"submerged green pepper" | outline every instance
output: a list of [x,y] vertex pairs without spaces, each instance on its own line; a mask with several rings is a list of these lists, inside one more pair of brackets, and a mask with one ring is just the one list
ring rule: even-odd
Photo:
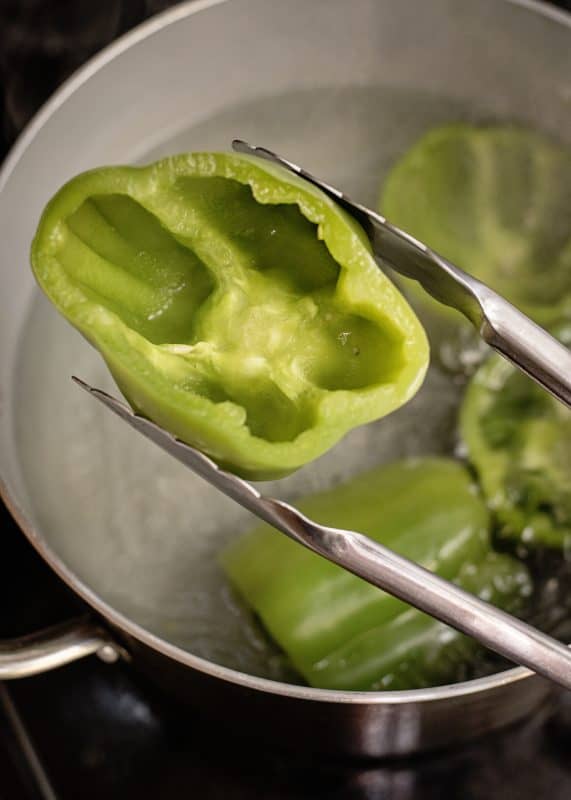
[[[388,219],[422,241],[469,273],[487,283],[541,324],[549,324],[563,315],[571,316],[571,152],[537,133],[512,126],[477,127],[465,124],[453,124],[431,131],[409,150],[394,167],[382,188],[381,211]],[[431,301],[413,281],[410,288],[435,311],[446,314],[449,308]]]
[[[340,648],[314,665],[305,675],[310,684],[324,688],[347,690],[397,690],[428,687],[460,679],[462,667],[473,661],[481,649],[478,642],[441,622],[413,608],[409,607],[385,624],[369,630],[353,638]],[[453,581],[461,588],[511,613],[521,610],[526,597],[532,593],[529,574],[525,566],[507,555],[489,552],[478,563],[465,563]]]
[[[292,663],[311,685],[327,688],[367,689],[383,687],[401,664],[409,663],[410,687],[420,681],[416,673],[425,661],[436,662],[425,680],[448,679],[452,665],[458,665],[466,645],[457,646],[457,637],[418,611],[302,547],[263,524],[230,545],[222,555],[222,566],[232,583],[258,615],[269,632],[288,655]],[[492,559],[488,537],[489,515],[467,471],[458,463],[449,459],[427,458],[400,462],[370,471],[335,489],[300,501],[297,505],[303,513],[323,524],[357,530],[450,580],[457,580],[503,604],[523,595],[529,588],[526,571],[509,558]],[[454,645],[455,656],[443,645],[447,636]],[[431,642],[431,632],[440,634],[438,642]],[[439,654],[434,660],[428,651]]]
[[427,366],[428,350],[425,333],[401,294],[376,266],[363,231],[323,193],[284,170],[256,159],[228,154],[190,154],[169,158],[144,168],[104,168],[79,175],[62,188],[45,209],[32,248],[32,264],[37,280],[53,303],[101,352],[124,395],[136,410],[240,474],[254,478],[277,477],[289,473],[326,451],[351,428],[378,418],[404,404],[420,386]]
[[[476,373],[466,393],[461,413],[461,434],[467,449],[467,454],[478,472],[482,487],[496,516],[500,535],[533,546],[561,547],[571,545],[571,411],[498,355],[492,355]],[[553,333],[565,344],[571,347],[571,322],[555,328]]]

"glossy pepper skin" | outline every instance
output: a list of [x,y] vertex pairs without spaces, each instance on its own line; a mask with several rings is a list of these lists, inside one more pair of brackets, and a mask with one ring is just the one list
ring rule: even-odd
[[[496,517],[499,535],[532,547],[564,548],[571,545],[571,411],[500,357],[493,354],[476,372],[468,388],[462,405],[460,431],[469,457],[478,472],[481,486]],[[553,328],[553,332],[566,346],[571,346],[571,321]]]
[[[323,688],[353,689],[410,688],[453,679],[457,668],[476,648],[464,637],[391,596],[307,550],[264,524],[236,540],[222,555],[222,565],[232,584],[259,616],[267,630],[288,655],[293,665],[311,685]],[[399,461],[366,473],[327,492],[296,502],[302,512],[323,524],[356,530],[451,580],[502,605],[516,607],[530,588],[526,569],[508,557],[492,554],[488,537],[489,515],[467,471],[456,461],[440,458]]]
[[254,479],[275,478],[291,472],[325,452],[351,428],[378,418],[404,404],[419,388],[428,365],[428,348],[424,331],[402,296],[374,263],[364,232],[335,204],[314,187],[281,169],[252,158],[228,154],[199,153],[175,156],[145,167],[103,168],[79,175],[64,186],[46,207],[32,246],[32,267],[39,283],[58,310],[100,350],[122,392],[136,410],[239,474]]
[[[510,125],[480,126],[452,124],[428,132],[395,164],[382,188],[379,208],[387,218],[475,277],[481,279],[542,325],[551,324],[562,316],[571,316],[571,152],[540,133]],[[433,301],[412,281],[406,284],[422,304],[441,316],[462,318],[447,307]]]

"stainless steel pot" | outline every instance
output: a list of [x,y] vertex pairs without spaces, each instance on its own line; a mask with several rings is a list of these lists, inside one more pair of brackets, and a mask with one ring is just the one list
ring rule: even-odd
[[[365,756],[400,754],[457,743],[523,717],[550,694],[546,683],[521,668],[446,687],[404,692],[358,693],[315,690],[292,683],[278,656],[226,587],[215,561],[220,546],[249,520],[245,514],[87,400],[68,380],[72,371],[103,387],[109,380],[97,356],[40,297],[27,266],[29,245],[43,204],[64,180],[82,169],[108,162],[134,162],[181,150],[227,148],[233,136],[247,137],[286,154],[373,206],[382,176],[393,159],[428,127],[450,120],[519,120],[571,141],[571,26],[568,17],[536,3],[489,0],[312,0],[195,0],[156,17],[102,52],[63,86],[36,117],[13,149],[0,176],[0,288],[1,452],[3,496],[26,535],[49,564],[87,604],[89,617],[0,647],[0,678],[30,675],[96,652],[109,662],[120,656],[193,706],[206,706],[208,713],[293,746]],[[451,378],[435,366],[416,401],[389,421],[354,432],[329,455],[269,490],[287,499],[398,455],[449,450],[457,397]]]

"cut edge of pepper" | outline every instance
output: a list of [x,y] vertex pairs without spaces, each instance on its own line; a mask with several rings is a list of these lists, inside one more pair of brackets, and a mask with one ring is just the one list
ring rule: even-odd
[[[121,389],[137,410],[153,419],[176,435],[210,454],[221,464],[244,476],[254,479],[268,479],[283,476],[322,454],[353,428],[388,414],[409,400],[421,385],[428,365],[428,345],[423,328],[399,291],[380,271],[373,259],[364,233],[350,217],[319,190],[277,166],[263,164],[251,156],[200,153],[174,156],[144,167],[110,167],[88,171],[72,179],[55,195],[45,209],[32,245],[32,266],[38,282],[58,308],[100,351]],[[57,262],[58,226],[88,198],[98,194],[124,194],[139,202],[160,183],[165,172],[170,180],[175,176],[194,174],[203,177],[218,175],[249,185],[255,200],[263,204],[295,203],[302,215],[317,226],[317,235],[325,244],[341,271],[335,287],[349,303],[348,310],[398,333],[402,340],[403,361],[396,381],[350,390],[332,390],[324,393],[312,426],[290,441],[269,442],[252,434],[246,424],[238,425],[210,399],[184,391],[167,399],[164,389],[173,390],[161,380],[151,392],[148,385],[155,383],[156,374],[147,375],[134,397],[128,386],[139,375],[134,372],[133,358],[140,354],[127,345],[119,348],[113,330],[133,330],[111,311],[86,299]],[[371,299],[371,280],[375,282],[384,305],[390,305],[390,316]],[[59,270],[64,286],[53,292],[53,275]],[[172,424],[172,415],[196,417],[177,426]],[[187,435],[197,421],[205,436]],[[339,220],[352,236],[334,229]],[[94,325],[93,306],[100,310]]]

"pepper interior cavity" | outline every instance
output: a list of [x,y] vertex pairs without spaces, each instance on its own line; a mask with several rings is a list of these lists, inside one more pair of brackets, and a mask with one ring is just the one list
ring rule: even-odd
[[32,250],[32,263],[39,282],[60,311],[100,349],[125,396],[137,410],[235,470],[251,477],[268,477],[289,472],[327,449],[350,428],[385,414],[407,400],[420,384],[429,357],[424,332],[401,296],[375,265],[362,231],[322,193],[284,171],[255,164],[253,160],[239,156],[200,154],[167,159],[147,168],[107,168],[80,175],[64,187],[46,208]]

